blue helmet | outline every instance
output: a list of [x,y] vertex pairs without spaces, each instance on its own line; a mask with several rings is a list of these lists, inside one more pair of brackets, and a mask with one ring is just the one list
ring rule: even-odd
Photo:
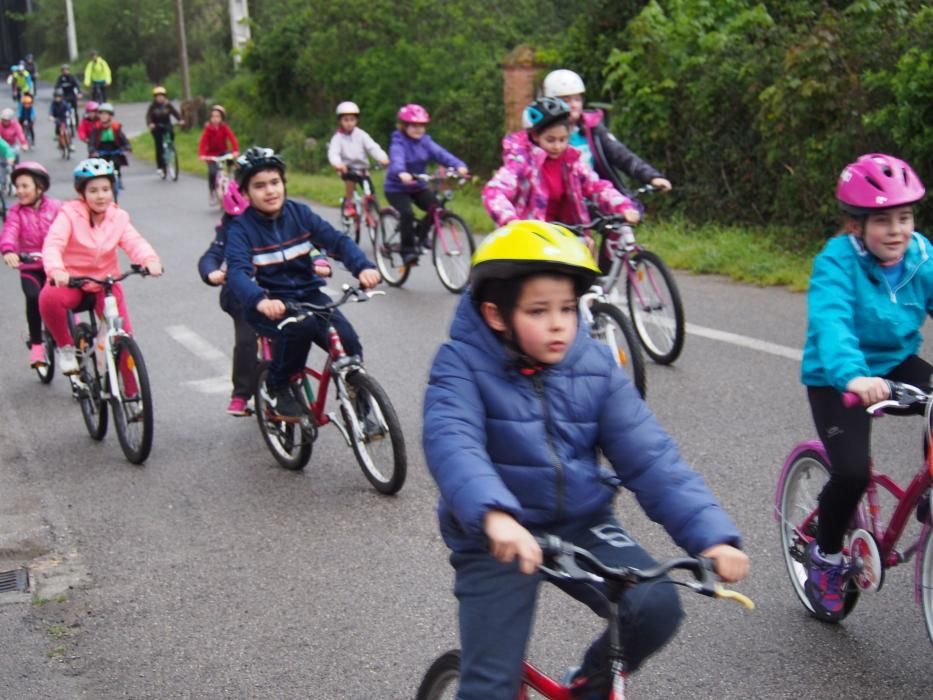
[[570,114],[570,108],[568,104],[559,98],[551,97],[541,97],[532,102],[523,110],[522,117],[523,128],[539,132],[554,124],[569,118]]
[[89,180],[100,177],[108,177],[113,183],[114,179],[114,169],[112,163],[107,160],[99,158],[91,158],[81,161],[73,171],[74,188],[82,194],[86,184]]

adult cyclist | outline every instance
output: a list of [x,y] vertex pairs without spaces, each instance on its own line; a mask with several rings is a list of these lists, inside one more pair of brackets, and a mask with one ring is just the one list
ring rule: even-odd
[[54,90],[61,90],[65,101],[71,105],[75,115],[78,116],[78,101],[82,96],[80,81],[70,72],[70,65],[66,63],[61,65],[61,72],[54,85]]
[[91,57],[86,66],[84,72],[84,84],[86,88],[91,89],[92,98],[96,101],[101,102],[106,102],[106,92],[112,81],[111,70],[108,63],[101,56],[96,50],[91,52]]

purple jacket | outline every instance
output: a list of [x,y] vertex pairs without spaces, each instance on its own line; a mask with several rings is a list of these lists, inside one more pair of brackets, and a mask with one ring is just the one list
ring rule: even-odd
[[[519,131],[503,138],[503,165],[486,184],[483,191],[483,204],[497,225],[501,226],[515,219],[546,220],[548,194],[541,167],[547,157],[547,153],[531,141],[525,131]],[[580,156],[580,152],[570,146],[560,157],[565,187],[571,198],[577,214],[577,221],[564,223],[588,223],[590,218],[583,198],[591,198],[603,212],[621,213],[634,207],[632,201],[617,191],[609,181],[601,179]]]
[[[15,253],[39,253],[51,225],[61,207],[61,201],[42,195],[38,208],[26,207],[16,204],[9,209],[0,238],[0,254]],[[34,263],[23,263],[19,269],[24,270],[43,268],[42,260]]]
[[409,193],[427,189],[427,184],[420,182],[416,182],[409,186],[402,183],[398,176],[402,172],[407,172],[413,175],[425,173],[428,162],[435,162],[451,168],[465,167],[465,163],[438,145],[427,135],[417,140],[410,138],[398,130],[392,133],[389,151],[390,164],[386,172],[384,191],[389,192]]

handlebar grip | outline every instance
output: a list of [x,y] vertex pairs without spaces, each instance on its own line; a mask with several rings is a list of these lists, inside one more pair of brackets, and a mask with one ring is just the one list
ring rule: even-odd
[[733,600],[749,610],[754,610],[756,606],[754,602],[748,597],[736,591],[726,588],[720,584],[716,584],[714,587],[714,596],[719,599],[728,600]]
[[851,392],[842,392],[842,402],[845,408],[854,408],[862,406],[862,401],[858,394]]

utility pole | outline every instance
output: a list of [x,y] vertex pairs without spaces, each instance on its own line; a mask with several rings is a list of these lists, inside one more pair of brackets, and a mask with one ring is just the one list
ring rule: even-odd
[[184,19],[184,13],[183,0],[176,0],[176,14],[179,57],[182,86],[183,99],[187,101],[191,99],[191,94],[188,57]]
[[67,32],[67,39],[69,60],[73,62],[77,60],[78,56],[78,51],[73,6],[73,0],[66,0]]
[[238,66],[241,59],[241,53],[243,48],[249,41],[251,37],[251,32],[249,23],[248,0],[229,0],[229,11],[231,26],[231,32],[234,63]]

